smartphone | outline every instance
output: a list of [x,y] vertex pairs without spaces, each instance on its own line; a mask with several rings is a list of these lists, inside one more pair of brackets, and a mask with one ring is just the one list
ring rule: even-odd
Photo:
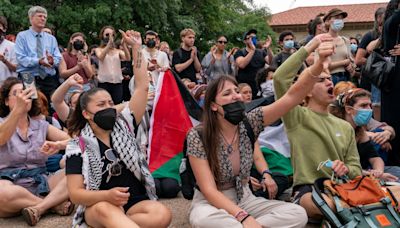
[[33,95],[32,93],[31,99],[37,99],[38,97],[36,88],[35,81],[34,77],[29,73],[22,73],[21,76],[22,76],[22,80],[24,89],[25,89],[31,88],[33,91]]

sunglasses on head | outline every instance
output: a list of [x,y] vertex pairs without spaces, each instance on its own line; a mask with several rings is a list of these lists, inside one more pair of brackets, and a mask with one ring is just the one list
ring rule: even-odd
[[229,42],[227,41],[216,41],[220,44],[227,44]]
[[108,164],[106,170],[103,174],[108,171],[108,176],[106,182],[108,183],[111,177],[113,176],[117,176],[121,175],[122,171],[122,167],[121,164],[118,163],[119,160],[115,153],[113,149],[108,149],[103,153],[105,153],[105,157],[108,161],[112,162]]

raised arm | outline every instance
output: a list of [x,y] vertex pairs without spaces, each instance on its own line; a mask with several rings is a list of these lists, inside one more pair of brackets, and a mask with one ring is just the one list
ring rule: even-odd
[[8,115],[4,120],[4,122],[0,123],[0,146],[5,145],[10,139],[16,130],[19,119],[24,117],[28,112],[27,107],[28,107],[30,102],[31,102],[30,98],[34,92],[30,89],[24,89],[23,92],[19,94],[19,93],[15,95],[16,99],[16,103],[15,107]]
[[133,67],[135,84],[135,89],[130,101],[129,102],[129,107],[131,112],[134,116],[137,124],[139,124],[146,110],[147,101],[148,95],[148,90],[149,84],[147,76],[147,63],[141,51],[141,46],[142,42],[140,33],[130,30],[126,32],[121,31],[124,41],[132,46]]
[[65,122],[67,119],[70,111],[70,107],[65,103],[64,98],[68,91],[72,86],[76,86],[80,88],[82,88],[83,81],[82,77],[78,74],[75,74],[71,76],[63,83],[56,89],[51,98],[52,103],[53,103],[55,111],[56,111],[61,121]]
[[[330,57],[334,51],[334,46],[332,42],[332,37],[326,34],[323,34],[316,37],[308,43],[305,47],[300,49],[298,55],[294,54],[279,67],[276,73],[279,78],[281,74],[290,74],[285,80],[287,81],[279,81],[275,84],[282,87],[277,90],[277,97],[280,98],[272,104],[263,107],[264,119],[264,125],[269,125],[288,112],[293,108],[301,103],[309,92],[311,91],[314,85],[319,79],[320,74],[324,71],[329,74],[327,70],[330,61]],[[293,65],[300,67],[307,56],[307,55],[317,49],[320,58],[314,62],[314,64],[302,72],[297,82],[290,86],[290,79],[293,79],[294,75],[290,75],[294,70],[298,71],[298,67],[293,69]],[[287,92],[285,93],[286,88]]]

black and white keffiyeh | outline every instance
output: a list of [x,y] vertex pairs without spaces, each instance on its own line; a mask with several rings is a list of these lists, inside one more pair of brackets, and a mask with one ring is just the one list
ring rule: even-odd
[[[117,119],[111,134],[111,140],[113,145],[113,149],[118,153],[120,160],[122,160],[128,169],[134,174],[136,178],[144,184],[148,197],[152,200],[156,200],[155,185],[154,180],[149,170],[146,159],[136,142],[133,132],[129,129],[127,121],[120,115]],[[70,141],[66,149],[66,156],[78,155],[82,157],[83,162],[82,169],[82,174],[84,178],[84,184],[87,190],[99,190],[102,179],[102,168],[104,164],[101,158],[98,142],[89,124],[87,124],[82,130],[79,138],[77,137]],[[85,206],[79,205],[74,217],[72,227],[77,227],[84,228],[88,227],[84,220],[84,216]],[[80,145],[80,140],[83,140],[84,151],[81,150]]]

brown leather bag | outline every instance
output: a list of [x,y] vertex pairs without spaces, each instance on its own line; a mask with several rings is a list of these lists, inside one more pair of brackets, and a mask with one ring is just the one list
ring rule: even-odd
[[382,189],[379,180],[369,176],[359,176],[354,179],[342,184],[334,184],[333,186],[340,198],[344,201],[351,206],[365,205],[378,202],[387,195],[385,193]]

